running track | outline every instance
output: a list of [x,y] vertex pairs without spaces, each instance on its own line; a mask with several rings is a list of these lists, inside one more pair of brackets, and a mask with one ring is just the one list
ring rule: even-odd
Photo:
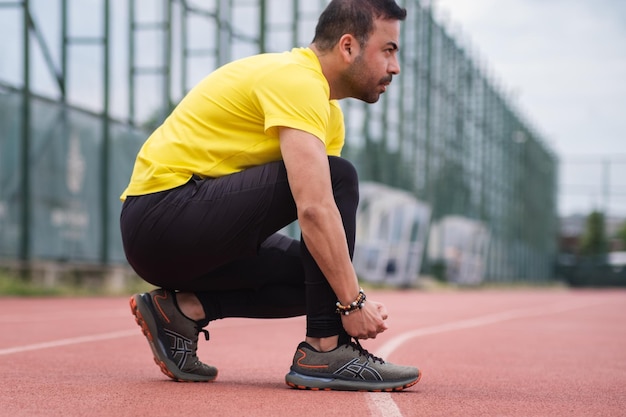
[[270,320],[229,319],[210,324],[211,342],[200,340],[199,358],[221,369],[217,381],[209,384],[178,383],[168,380],[153,363],[149,347],[129,311],[126,298],[21,299],[0,297],[0,416],[244,416],[406,417],[418,416],[626,416],[626,290],[580,290],[552,289],[546,290],[422,292],[418,291],[368,291],[368,298],[383,301],[390,311],[389,330],[375,340],[363,341],[365,347],[395,363],[415,364],[424,371],[420,383],[400,393],[311,392],[289,389],[283,381],[296,346],[303,336],[304,319]]

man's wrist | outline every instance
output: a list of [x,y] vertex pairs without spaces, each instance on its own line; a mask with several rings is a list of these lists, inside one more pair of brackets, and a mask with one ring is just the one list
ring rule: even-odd
[[361,287],[358,294],[354,300],[347,304],[343,304],[339,301],[336,302],[336,311],[338,314],[347,315],[358,310],[362,309],[365,304],[366,300],[366,295]]

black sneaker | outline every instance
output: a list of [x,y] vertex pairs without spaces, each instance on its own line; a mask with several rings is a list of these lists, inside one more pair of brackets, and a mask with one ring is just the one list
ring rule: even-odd
[[286,376],[286,382],[290,387],[298,389],[325,390],[390,392],[402,390],[416,384],[420,379],[421,373],[416,367],[393,365],[367,352],[356,339],[354,341],[341,345],[329,352],[319,352],[305,342],[300,343],[295,354],[291,370]]
[[196,354],[197,350],[198,335],[201,330],[208,341],[209,338],[208,331],[202,329],[200,325],[182,314],[176,305],[174,292],[160,289],[148,293],[136,294],[130,298],[131,310],[148,341],[154,355],[154,360],[164,374],[177,381],[205,382],[212,381],[217,377],[218,369],[200,362]]

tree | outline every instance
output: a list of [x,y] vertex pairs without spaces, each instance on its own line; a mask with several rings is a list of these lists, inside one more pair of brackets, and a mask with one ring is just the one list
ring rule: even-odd
[[624,221],[618,230],[615,237],[620,240],[621,240],[621,244],[622,250],[626,250],[626,221]]
[[598,211],[594,211],[587,217],[585,230],[582,236],[580,250],[581,248],[581,254],[586,255],[599,255],[607,253],[608,243],[605,232],[605,223],[604,214]]

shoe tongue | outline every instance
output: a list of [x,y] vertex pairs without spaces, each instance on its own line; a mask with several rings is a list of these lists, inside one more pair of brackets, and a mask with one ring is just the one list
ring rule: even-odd
[[208,325],[210,321],[209,320],[205,318],[205,319],[197,321],[196,321],[198,328],[198,329],[202,329]]
[[352,339],[353,338],[346,333],[346,332],[342,330],[339,334],[338,337],[338,346],[346,345],[351,343]]
[[317,351],[315,348],[305,341],[302,341],[298,346],[298,348],[306,348],[310,350]]

